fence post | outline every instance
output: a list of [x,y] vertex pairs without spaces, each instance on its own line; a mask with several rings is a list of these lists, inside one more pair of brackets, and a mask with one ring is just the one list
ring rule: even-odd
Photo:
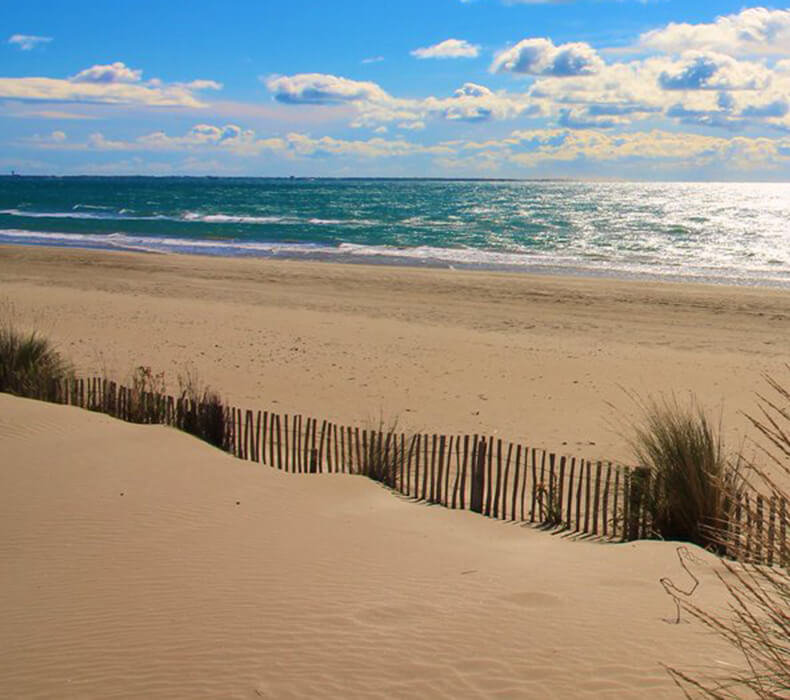
[[470,501],[470,510],[477,513],[482,513],[483,509],[484,476],[486,461],[486,442],[485,438],[480,438],[478,445],[476,458],[472,466],[472,477]]

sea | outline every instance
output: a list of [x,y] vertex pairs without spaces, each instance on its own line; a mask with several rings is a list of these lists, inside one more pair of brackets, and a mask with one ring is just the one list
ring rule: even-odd
[[235,257],[308,259],[464,269],[486,269],[636,279],[678,280],[756,286],[790,287],[790,183],[680,183],[386,179],[94,177],[42,177],[0,176],[0,243]]

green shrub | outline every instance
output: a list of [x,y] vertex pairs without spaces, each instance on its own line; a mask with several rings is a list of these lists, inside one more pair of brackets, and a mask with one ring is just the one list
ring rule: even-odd
[[0,327],[0,391],[24,397],[53,400],[57,394],[57,386],[72,374],[72,367],[55,348],[51,341],[34,331],[21,332],[8,322]]

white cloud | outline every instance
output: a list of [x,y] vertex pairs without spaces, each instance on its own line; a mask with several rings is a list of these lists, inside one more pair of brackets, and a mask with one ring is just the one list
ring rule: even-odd
[[200,80],[185,84],[176,83],[166,84],[157,79],[142,82],[142,71],[130,68],[120,62],[106,65],[97,65],[81,71],[71,78],[65,79],[39,77],[17,78],[0,78],[0,98],[31,101],[66,102],[104,104],[120,104],[154,106],[204,107],[194,93],[203,89],[219,89],[221,85],[213,81]]
[[603,68],[603,61],[589,44],[578,42],[555,46],[549,38],[533,38],[524,40],[498,54],[491,66],[491,72],[498,73],[508,72],[542,76],[567,77],[583,75],[594,75]]
[[50,37],[33,35],[14,34],[8,39],[8,43],[17,46],[24,51],[28,51],[33,49],[40,45],[48,43],[54,40]]
[[649,31],[641,36],[640,46],[670,53],[678,53],[689,49],[712,50],[731,54],[746,55],[771,54],[786,55],[790,49],[790,9],[772,10],[761,7],[743,9],[740,13],[717,17],[712,23],[691,24],[687,23],[671,23],[660,29]]
[[776,139],[735,137],[729,138],[657,130],[625,133],[613,133],[590,130],[552,129],[514,131],[509,137],[500,140],[466,144],[464,150],[476,153],[496,154],[500,160],[530,167],[554,163],[581,161],[604,162],[671,162],[683,167],[690,167],[724,163],[742,168],[790,163],[790,138]]
[[123,62],[113,62],[115,63],[104,65],[95,65],[90,68],[81,71],[70,79],[73,82],[78,83],[82,82],[89,83],[109,84],[116,83],[135,83],[140,81],[142,77],[142,70],[129,68]]
[[721,53],[696,51],[686,51],[679,60],[666,68],[659,76],[659,85],[666,90],[756,90],[766,88],[771,81],[770,71],[762,64],[740,61]]
[[389,97],[386,92],[373,82],[358,81],[328,74],[308,73],[289,76],[273,76],[262,80],[278,101],[291,104],[338,104],[365,101],[386,101]]
[[471,44],[468,41],[450,38],[432,46],[412,50],[411,54],[417,58],[422,59],[437,58],[441,59],[452,58],[474,58],[478,56],[480,52],[480,46]]
[[[129,152],[222,152],[241,157],[257,156],[266,153],[287,157],[306,157],[337,156],[368,159],[417,155],[447,155],[453,151],[447,146],[440,144],[426,146],[399,139],[388,140],[378,137],[365,140],[347,140],[326,136],[315,138],[308,134],[292,132],[284,136],[260,137],[252,130],[233,124],[219,126],[208,124],[198,124],[181,136],[172,136],[163,131],[155,131],[131,140],[112,139],[99,132],[91,134],[85,143],[67,143],[64,133],[61,139],[57,131],[47,137],[35,136],[26,143],[32,147],[50,150],[67,150]],[[405,128],[420,128],[412,124]]]

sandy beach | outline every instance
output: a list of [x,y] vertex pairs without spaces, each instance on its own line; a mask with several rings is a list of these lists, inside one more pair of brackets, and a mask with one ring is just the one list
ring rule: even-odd
[[790,296],[783,290],[607,280],[255,259],[224,259],[42,248],[0,247],[0,302],[53,338],[82,372],[126,379],[139,364],[164,372],[172,386],[188,364],[234,405],[311,415],[353,425],[397,418],[404,428],[425,431],[491,434],[532,446],[599,459],[630,460],[631,454],[621,430],[635,411],[627,391],[642,397],[674,392],[683,397],[693,392],[715,417],[720,410],[728,440],[736,448],[747,432],[742,412],[753,411],[763,372],[783,378],[790,332]]
[[[0,694],[11,697],[136,698],[441,697],[682,698],[662,665],[720,670],[739,660],[697,623],[669,624],[676,610],[658,580],[669,575],[680,589],[690,586],[673,543],[645,542],[611,545],[569,539],[475,515],[410,502],[359,476],[289,475],[233,458],[170,428],[130,425],[83,410],[0,395],[0,556]],[[21,322],[48,334],[83,373],[104,373],[123,379],[142,363],[174,380],[188,363],[235,405],[309,414],[358,425],[382,415],[419,430],[489,433],[560,452],[629,462],[628,445],[618,429],[634,410],[625,393],[694,392],[708,406],[721,409],[729,440],[738,444],[763,373],[782,375],[790,332],[790,299],[784,291],[252,259],[223,259],[4,246],[0,250],[0,303]],[[726,602],[715,576],[719,561],[695,547],[696,602],[716,608]]]

